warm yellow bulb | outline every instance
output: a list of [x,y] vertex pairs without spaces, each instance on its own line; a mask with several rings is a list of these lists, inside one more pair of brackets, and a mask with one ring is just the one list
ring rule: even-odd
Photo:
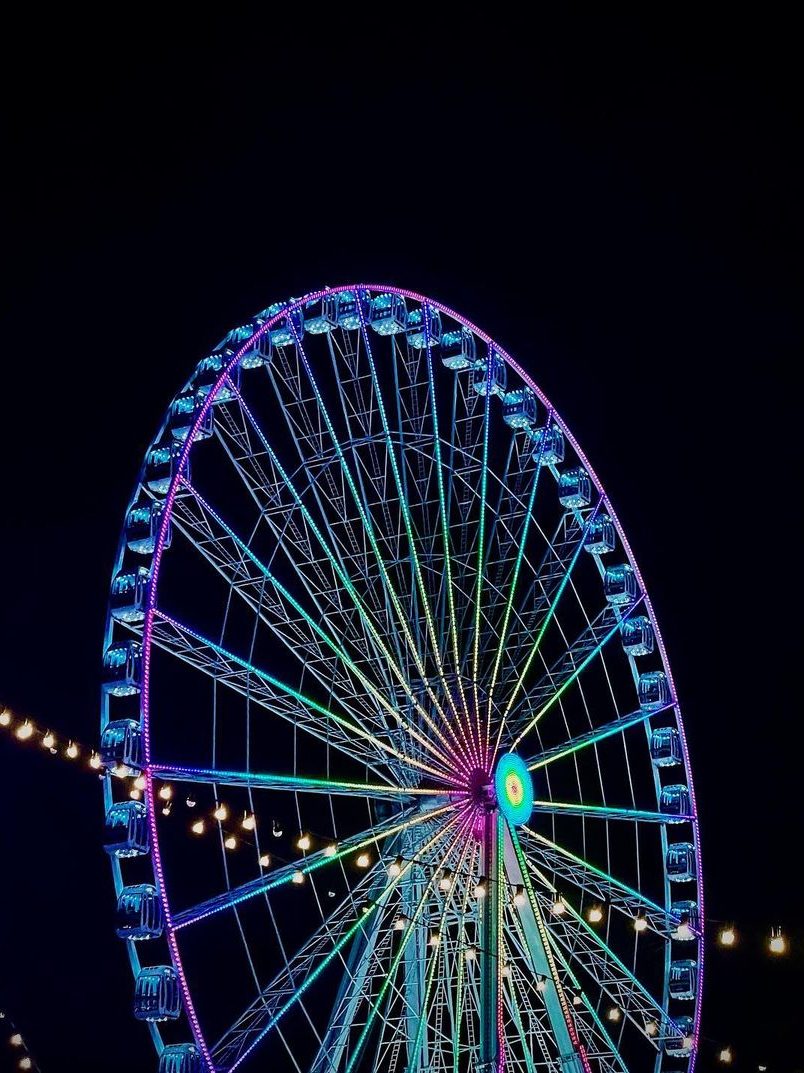
[[146,778],[142,775],[138,775],[135,779],[133,783],[134,788],[140,791],[144,791],[146,787]]
[[167,784],[165,784],[160,787],[159,792],[159,797],[163,800],[167,801],[171,800],[173,794],[173,790],[171,786]]
[[324,848],[323,852],[326,857],[334,857],[337,853],[338,848],[336,843],[330,843]]
[[639,915],[634,920],[634,930],[639,933],[644,932],[648,927],[648,921],[645,916]]
[[141,791],[133,787],[129,792],[129,797],[133,800],[140,800],[142,796]]
[[614,1006],[608,1010],[607,1017],[611,1022],[616,1023],[620,1021],[622,1016],[621,1010],[618,1007]]
[[11,724],[12,720],[12,714],[10,710],[6,708],[0,712],[0,726],[7,727]]
[[49,749],[55,747],[56,740],[55,736],[52,732],[48,731],[43,737],[42,742],[42,746]]
[[557,897],[552,904],[552,913],[558,916],[563,915],[566,911],[566,905],[561,897]]
[[465,956],[466,960],[475,960],[477,952],[475,946],[468,946],[465,952]]
[[93,752],[90,757],[89,762],[90,767],[94,770],[98,770],[101,766],[101,758],[97,753]]
[[32,1067],[32,1062],[30,1056],[23,1056],[18,1063],[18,1067],[23,1070],[30,1070]]
[[202,835],[205,830],[205,825],[204,820],[199,818],[191,826],[191,830],[194,834],[198,835]]
[[17,1047],[22,1046],[23,1042],[22,1037],[20,1033],[14,1033],[9,1040],[10,1045]]
[[546,977],[538,976],[536,980],[536,990],[541,993],[546,992],[547,984]]
[[521,908],[526,905],[527,899],[523,885],[518,885],[515,889],[513,901],[516,906]]
[[79,755],[79,748],[74,742],[70,741],[65,751],[66,756],[71,759],[76,759]]
[[390,878],[397,878],[401,874],[402,868],[401,859],[397,858],[396,860],[390,863],[387,870]]
[[723,928],[719,934],[719,944],[725,947],[730,947],[735,945],[736,941],[736,933],[733,927],[729,927]]
[[583,1001],[582,996],[578,994],[574,994],[572,1001],[574,1006],[578,1007],[582,1005]]
[[304,883],[305,879],[304,873],[300,870],[296,869],[292,876],[292,883],[299,885]]
[[770,952],[776,955],[781,955],[787,952],[787,942],[780,929],[774,929],[774,930],[769,941],[769,948]]
[[362,852],[356,859],[356,863],[358,867],[362,868],[366,868],[370,865],[371,861],[370,855],[366,852]]
[[229,835],[224,841],[224,845],[226,849],[230,850],[234,850],[237,846],[237,838],[233,835]]
[[657,1035],[658,1031],[658,1026],[656,1022],[652,1020],[648,1020],[645,1025],[645,1033],[650,1037]]
[[259,857],[259,864],[262,868],[266,868],[270,867],[271,859],[269,854],[265,853]]
[[222,822],[226,820],[229,814],[227,807],[223,804],[219,804],[213,812],[213,816],[217,821]]
[[21,740],[27,740],[34,734],[34,726],[27,720],[19,726],[16,732],[16,736]]
[[591,924],[599,923],[603,920],[604,914],[602,908],[599,906],[592,906],[587,913],[587,919]]
[[245,814],[241,822],[241,825],[244,830],[253,831],[256,826],[256,817],[252,814]]
[[438,932],[433,931],[430,935],[429,942],[430,947],[437,947],[440,942],[440,937]]
[[297,840],[297,846],[300,850],[305,851],[309,850],[311,846],[311,839],[308,834],[302,833]]
[[718,1060],[724,1064],[731,1064],[733,1060],[733,1050],[728,1046],[721,1049],[718,1054]]

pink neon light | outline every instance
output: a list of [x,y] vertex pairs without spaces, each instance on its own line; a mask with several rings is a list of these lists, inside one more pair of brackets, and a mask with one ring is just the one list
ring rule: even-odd
[[[314,291],[280,309],[274,316],[261,325],[231,358],[208,395],[185,441],[166,499],[152,565],[151,582],[143,632],[143,657],[142,722],[146,768],[150,761],[150,733],[149,686],[150,654],[158,578],[162,554],[181,473],[184,469],[195,437],[220,389],[242,357],[262,336],[280,321],[309,302],[344,291],[371,291],[395,294],[432,307],[467,328],[499,354],[552,413],[552,419],[562,431],[590,476],[604,496],[604,503],[639,583],[654,629],[665,672],[675,698],[676,692],[666,650],[646,587],[627,538],[602,484],[577,441],[543,392],[515,360],[486,333],[448,306],[408,289],[382,284],[346,284]],[[154,864],[164,911],[172,957],[180,982],[185,1002],[185,1008],[196,1041],[209,1073],[215,1072],[194,1008],[177,945],[165,885],[157,834],[151,781],[148,775],[146,794]],[[681,713],[676,702],[675,713],[683,748],[685,772],[695,815],[692,823],[698,859],[697,889],[701,920],[704,916],[703,878],[700,863],[700,836],[692,775]],[[689,1066],[690,1073],[694,1072],[700,1026],[701,1006],[700,996],[695,1008],[694,1047]],[[703,985],[703,928],[697,943],[701,993]],[[581,1053],[586,1068],[588,1059]]]

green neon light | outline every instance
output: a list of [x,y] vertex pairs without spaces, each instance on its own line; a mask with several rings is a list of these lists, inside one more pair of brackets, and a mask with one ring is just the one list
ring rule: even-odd
[[672,815],[656,812],[604,806],[586,805],[582,803],[570,803],[535,800],[533,804],[534,811],[546,813],[562,813],[604,819],[620,819],[650,822],[682,822],[693,818],[688,816]]
[[660,713],[656,711],[641,711],[622,717],[588,734],[579,736],[574,743],[569,743],[564,747],[560,747],[554,750],[549,750],[541,757],[528,764],[528,770],[532,772],[540,769],[555,761],[575,753],[643,722]]
[[279,774],[200,768],[191,768],[152,764],[149,769],[152,775],[160,779],[169,778],[179,781],[200,781],[234,785],[243,784],[254,787],[334,793],[361,793],[388,796],[437,796],[443,794],[441,790],[417,787],[409,788],[384,784],[369,784]]
[[[482,586],[484,569],[484,552],[487,488],[491,385],[493,350],[489,346],[487,360],[486,389],[484,412],[483,456],[481,475],[481,490],[480,521],[478,535],[478,559],[475,604],[475,615],[473,643],[473,672],[472,677],[478,739],[478,751],[482,746],[482,719],[480,713],[478,690],[479,650],[481,607]],[[489,728],[487,724],[486,735],[485,752],[488,752]]]

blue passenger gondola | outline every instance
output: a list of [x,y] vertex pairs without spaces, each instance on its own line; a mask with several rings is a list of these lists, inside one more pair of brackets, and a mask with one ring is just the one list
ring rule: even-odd
[[140,771],[143,762],[142,743],[142,730],[139,722],[133,719],[111,720],[102,730],[100,745],[100,755],[103,765],[108,768],[124,767],[130,771]]
[[182,1044],[172,1044],[165,1046],[160,1057],[158,1073],[203,1073],[203,1065],[201,1055],[194,1043],[188,1043]]
[[[700,933],[701,927],[700,912],[698,903],[690,900],[683,900],[671,903],[671,915],[678,920],[679,928],[674,934],[674,938],[680,942],[696,941]],[[685,930],[681,927],[686,924]]]
[[638,680],[638,695],[640,706],[643,711],[655,711],[667,706],[671,700],[670,688],[664,671],[654,671],[641,674]]
[[466,327],[443,334],[441,340],[441,359],[443,366],[452,371],[462,371],[474,367],[476,360],[476,338]]
[[164,923],[162,905],[156,888],[150,884],[139,884],[122,888],[118,898],[116,916],[116,934],[121,938],[134,941],[142,941],[160,937],[163,933]]
[[523,429],[532,427],[536,423],[537,411],[536,397],[530,388],[525,387],[507,392],[503,399],[503,419],[511,427],[517,429]]
[[305,331],[313,335],[325,334],[333,330],[337,325],[337,307],[335,295],[327,294],[320,299],[307,302],[304,307],[304,323]]
[[671,961],[669,980],[669,991],[671,998],[682,1000],[690,1000],[695,998],[697,992],[698,970],[697,962],[689,959]]
[[545,465],[554,466],[559,464],[565,459],[565,443],[563,434],[560,428],[554,425],[549,427],[541,427],[532,431],[531,436],[533,444],[532,451],[533,456],[539,465]]
[[507,376],[507,367],[505,361],[492,347],[486,360],[475,364],[473,375],[473,388],[480,396],[485,396],[488,390],[492,394],[504,398],[506,390]]
[[654,649],[654,633],[650,620],[644,616],[635,616],[623,621],[621,625],[621,634],[623,649],[627,655],[636,657],[651,654]]
[[612,605],[621,606],[629,605],[637,599],[638,587],[636,576],[629,563],[607,567],[604,574],[604,592],[606,600]]
[[336,294],[336,318],[339,327],[346,330],[358,330],[361,326],[361,316],[364,320],[368,313],[366,300],[364,294],[354,291],[341,291]]
[[148,854],[149,842],[146,808],[142,802],[136,801],[115,802],[106,812],[104,835],[104,847],[107,853],[118,858],[124,858]]
[[[230,357],[218,352],[214,352],[201,360],[196,367],[192,383],[199,396],[204,399],[212,390],[229,362]],[[213,400],[213,404],[229,402],[236,396],[240,383],[240,365],[230,371],[227,380],[223,382]]]
[[675,1023],[680,1035],[669,1038],[665,1041],[664,1048],[665,1052],[668,1056],[689,1058],[693,1052],[694,1040],[694,1019],[688,1015],[676,1019]]
[[424,306],[410,311],[408,318],[408,343],[415,349],[424,349],[429,341],[430,346],[435,346],[440,343],[442,336],[442,329],[440,311],[430,308],[428,312],[428,320],[427,331],[425,331],[425,311]]
[[157,495],[163,496],[167,494],[182,450],[181,441],[171,440],[170,442],[153,447],[149,452],[147,457],[144,480],[147,487]]
[[697,874],[697,865],[694,844],[686,842],[672,844],[668,846],[666,860],[666,870],[669,879],[674,882],[683,882],[695,879]]
[[148,1022],[158,1022],[177,1019],[181,1013],[181,994],[178,976],[173,966],[151,966],[141,969],[136,979],[133,1011],[136,1019]]
[[140,566],[136,570],[123,572],[116,575],[112,583],[110,597],[110,614],[117,622],[136,623],[142,622],[144,618],[150,572],[146,567]]
[[652,731],[650,743],[650,750],[653,763],[658,767],[666,767],[678,765],[682,762],[682,751],[680,735],[676,727],[661,727]]
[[592,485],[591,480],[583,467],[575,467],[560,474],[558,487],[559,501],[564,508],[574,510],[588,506],[592,498]]
[[616,543],[616,533],[613,521],[609,516],[602,514],[591,520],[588,527],[584,547],[587,552],[594,555],[601,555],[614,550]]
[[388,335],[400,333],[406,330],[408,322],[408,317],[405,299],[400,295],[388,293],[378,295],[372,299],[369,316],[369,322],[373,330],[380,335]]
[[682,784],[666,785],[661,791],[659,808],[661,813],[666,816],[668,823],[678,823],[683,822],[692,815],[692,803],[689,788]]
[[114,696],[125,696],[137,694],[141,689],[142,657],[142,646],[138,641],[128,640],[111,644],[105,651],[103,661],[103,691]]
[[297,308],[288,313],[284,319],[280,320],[276,326],[269,331],[271,346],[289,346],[301,341],[305,331],[304,318],[302,310]]
[[[177,440],[182,441],[186,440],[204,405],[205,397],[192,388],[178,395],[173,401],[170,408],[168,419],[168,423],[171,435]],[[211,406],[206,412],[202,421],[194,437],[195,441],[206,439],[212,435],[213,429],[213,414]]]
[[[131,551],[141,554],[152,554],[155,549],[158,537],[163,507],[161,503],[145,501],[135,505],[130,509],[126,522],[126,540],[127,546]],[[168,522],[164,546],[169,547],[171,538],[171,528]]]

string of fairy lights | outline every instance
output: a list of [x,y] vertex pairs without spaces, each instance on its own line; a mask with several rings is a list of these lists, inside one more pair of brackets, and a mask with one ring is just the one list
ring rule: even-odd
[[[133,800],[141,800],[147,783],[144,776],[125,767],[105,769],[98,750],[84,745],[75,739],[57,735],[52,729],[39,726],[31,719],[0,705],[0,726],[15,740],[24,744],[37,744],[48,754],[65,760],[77,767],[105,778],[107,773],[126,782],[128,795]],[[207,812],[200,811],[195,793],[191,791],[182,799],[189,831],[196,838],[218,831],[227,852],[235,852],[244,845],[254,845],[251,837],[257,826],[257,818],[253,812],[233,808],[227,802],[217,799]],[[16,1066],[21,1070],[39,1070],[22,1037],[1,1010],[0,1018],[11,1030],[8,1040],[10,1047],[21,1049]],[[773,925],[763,936],[764,949],[774,959],[789,954],[790,944],[780,925]],[[182,807],[174,787],[169,782],[162,782],[157,792],[161,812],[166,817],[176,814]],[[725,950],[738,947],[744,938],[734,922],[721,923],[717,933],[717,945]],[[734,1065],[739,1055],[731,1044],[714,1043],[714,1058],[723,1066]],[[586,919],[592,926],[605,922],[607,909],[603,903],[595,903],[586,910]],[[293,845],[305,854],[315,848],[313,834],[300,832]],[[354,854],[354,864],[362,870],[373,864],[372,854],[363,847]],[[558,917],[568,910],[563,897],[557,894],[550,911]],[[649,921],[642,913],[632,919],[635,932],[640,933],[649,929]],[[339,851],[336,843],[322,839],[319,847],[326,855],[335,856]],[[615,1025],[622,1017],[623,1011],[613,1005],[606,1013],[606,1018]],[[271,834],[278,839],[284,835],[282,821],[270,819]],[[474,898],[482,898],[486,892],[486,880],[481,876],[474,887]],[[261,869],[271,868],[273,855],[261,851],[258,862]],[[691,939],[688,925],[681,922],[676,938]],[[291,878],[294,883],[305,883],[306,874],[298,868]],[[522,888],[516,888],[512,895],[515,905],[525,898]],[[399,859],[389,865],[389,875],[394,876],[402,864]],[[450,880],[445,871],[438,886],[445,891]],[[751,1067],[760,1073],[770,1069],[767,1065],[757,1064]],[[394,922],[395,928],[404,927],[404,916]],[[470,961],[477,951],[471,948],[465,953]],[[645,1031],[651,1035],[650,1024]]]
[[0,1020],[2,1030],[7,1034],[7,1042],[16,1063],[16,1068],[23,1071],[32,1071],[32,1073],[41,1073],[40,1068],[32,1054],[22,1034],[18,1029],[6,1011],[0,1009]]

